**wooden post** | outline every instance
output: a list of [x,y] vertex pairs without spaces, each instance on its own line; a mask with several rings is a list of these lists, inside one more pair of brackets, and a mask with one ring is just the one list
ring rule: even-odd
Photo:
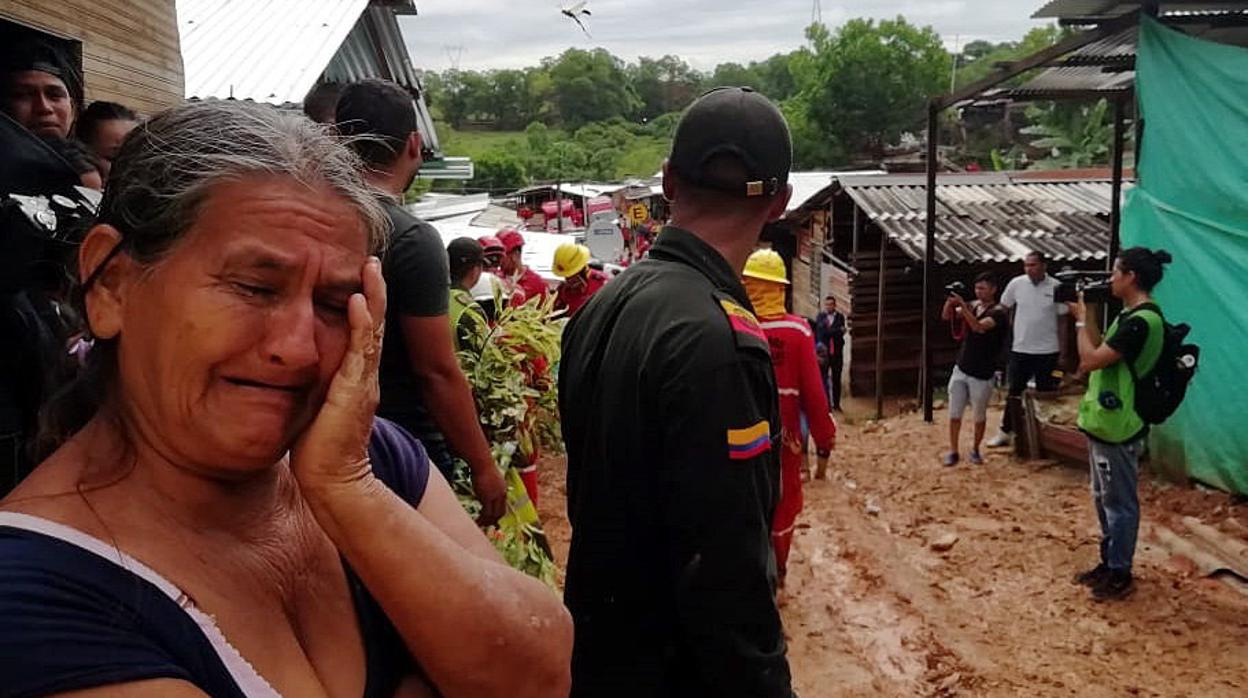
[[884,415],[883,399],[884,391],[884,376],[883,371],[884,349],[883,336],[885,304],[886,257],[887,243],[888,239],[886,234],[881,228],[879,237],[880,241],[879,266],[877,271],[878,277],[877,317],[876,338],[876,369],[875,373],[876,383],[876,419],[882,419]]
[[933,422],[933,411],[932,348],[929,340],[933,298],[932,286],[935,280],[935,270],[934,249],[936,229],[937,159],[938,118],[941,110],[936,100],[931,100],[928,111],[927,150],[926,175],[927,173],[925,259],[923,268],[922,361],[920,376],[924,421],[929,423]]
[[852,249],[853,259],[856,260],[859,248],[862,225],[860,208],[855,204],[853,208]]

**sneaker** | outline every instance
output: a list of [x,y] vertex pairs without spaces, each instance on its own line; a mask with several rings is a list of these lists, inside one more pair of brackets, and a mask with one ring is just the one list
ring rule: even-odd
[[1134,590],[1133,579],[1131,572],[1115,570],[1109,570],[1092,589],[1093,600],[1100,601],[1119,600],[1127,597]]
[[995,436],[986,443],[986,446],[992,448],[997,448],[1010,446],[1013,438],[1011,434],[1004,432],[998,432]]
[[1073,583],[1087,587],[1092,588],[1098,585],[1103,577],[1109,572],[1109,568],[1103,563],[1099,563],[1095,568],[1076,574],[1073,578]]
[[970,454],[969,458],[969,462],[974,465],[984,465],[984,460],[982,456],[978,450],[973,450]]
[[959,454],[950,450],[943,456],[941,461],[944,466],[953,466],[957,464],[959,460]]

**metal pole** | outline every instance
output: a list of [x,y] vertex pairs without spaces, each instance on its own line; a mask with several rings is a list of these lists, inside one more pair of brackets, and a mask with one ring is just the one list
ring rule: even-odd
[[557,175],[556,195],[557,213],[557,232],[562,235],[564,231],[563,210],[562,205],[563,201],[562,192],[562,182],[563,152],[561,148],[559,152]]
[[1125,110],[1125,99],[1120,98],[1113,101],[1113,112],[1114,126],[1112,160],[1111,198],[1110,207],[1110,237],[1108,251],[1107,270],[1111,271],[1120,248],[1121,202],[1124,152]]
[[884,415],[884,399],[883,366],[884,352],[883,335],[885,303],[885,283],[887,235],[881,228],[879,237],[880,243],[879,265],[877,270],[878,280],[876,343],[876,365],[875,369],[876,387],[876,419],[882,419]]
[[923,269],[922,352],[921,385],[924,420],[930,424],[933,420],[932,361],[932,349],[929,337],[932,309],[932,285],[935,277],[934,260],[936,225],[937,146],[939,109],[935,100],[929,104],[928,117],[926,169],[927,181],[925,259]]

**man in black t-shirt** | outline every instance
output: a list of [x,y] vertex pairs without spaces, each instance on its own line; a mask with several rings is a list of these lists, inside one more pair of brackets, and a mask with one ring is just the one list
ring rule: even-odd
[[983,464],[980,448],[986,426],[987,406],[992,390],[992,381],[1008,327],[1008,311],[996,301],[997,284],[992,274],[984,273],[975,279],[975,301],[969,304],[957,294],[950,294],[942,311],[942,318],[951,321],[955,338],[962,339],[955,366],[948,386],[950,419],[949,429],[950,451],[943,456],[942,461],[947,466],[955,465],[959,459],[959,438],[963,415],[968,404],[972,407],[974,419],[974,434],[970,460],[971,464]]
[[399,86],[380,80],[366,80],[344,87],[336,107],[337,128],[345,136],[367,136],[350,143],[370,169],[369,178],[374,185],[396,198],[382,202],[393,226],[383,261],[383,275],[387,285],[386,327],[380,369],[381,396],[377,414],[402,425],[422,442],[430,457],[447,479],[453,478],[453,456],[464,459],[471,470],[474,490],[483,507],[480,524],[493,524],[505,511],[506,485],[481,428],[470,387],[457,359],[448,313],[450,281],[447,254],[436,229],[402,209],[399,202],[420,169],[422,146],[412,97]]

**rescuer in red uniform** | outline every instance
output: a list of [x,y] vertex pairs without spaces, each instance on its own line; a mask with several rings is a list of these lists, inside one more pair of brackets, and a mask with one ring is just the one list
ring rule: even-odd
[[818,454],[816,478],[824,479],[830,452],[835,445],[836,425],[830,414],[815,351],[813,334],[807,321],[785,311],[785,288],[788,284],[783,260],[774,250],[758,250],[750,256],[743,273],[743,282],[761,326],[768,339],[777,385],[782,426],[781,469],[781,496],[773,519],[772,539],[781,585],[784,581],[796,518],[802,508],[802,475],[806,467],[801,418],[805,414]]
[[525,240],[521,233],[509,227],[501,231],[497,236],[504,248],[504,254],[500,261],[500,266],[504,283],[508,285],[511,295],[510,304],[519,305],[534,297],[545,297],[548,290],[543,278],[522,262],[522,253]]
[[590,297],[604,286],[609,279],[605,274],[589,267],[591,253],[587,246],[574,243],[563,243],[555,251],[552,266],[553,273],[565,280],[556,289],[555,310],[566,309],[566,316],[571,317],[588,301]]

